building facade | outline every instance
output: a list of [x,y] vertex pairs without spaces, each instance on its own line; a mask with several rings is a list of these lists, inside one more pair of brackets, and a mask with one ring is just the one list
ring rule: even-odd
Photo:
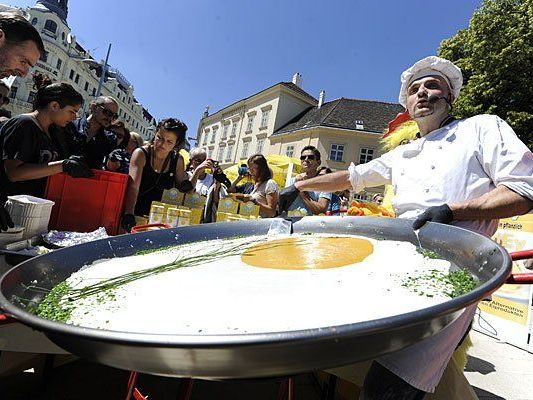
[[211,115],[204,115],[200,122],[197,133],[197,146],[205,149],[210,158],[217,160],[223,167],[234,163],[255,153],[269,154],[271,152],[269,139],[277,129],[285,125],[295,116],[316,105],[318,100],[302,90],[295,82],[281,82],[251,96],[236,102]]
[[[37,1],[36,5],[27,9],[17,9],[31,22],[42,36],[46,51],[35,65],[33,70],[48,75],[54,82],[59,81],[71,84],[84,98],[83,111],[87,112],[89,104],[97,94],[103,63],[95,61],[89,51],[85,50],[77,41],[67,23],[68,7],[68,0],[45,0]],[[140,104],[135,97],[133,87],[118,69],[108,66],[107,78],[101,88],[101,95],[113,96],[119,104],[119,119],[124,122],[127,128],[141,134],[146,140],[150,139],[154,131],[156,122],[147,109]],[[11,85],[10,103],[6,108],[14,115],[31,111],[35,90],[31,74],[24,78],[17,77]]]
[[[334,170],[347,169],[350,163],[358,164],[367,162],[382,155],[380,142],[387,125],[403,108],[400,104],[343,98],[324,103],[324,92],[316,99],[301,88],[301,80],[297,73],[291,82],[282,82],[224,108],[209,116],[205,115],[200,122],[197,134],[197,144],[208,152],[209,157],[219,161],[223,167],[233,164],[255,153],[285,155],[298,158],[302,149],[308,145],[314,146],[321,152],[322,164]],[[383,187],[378,187],[359,194],[359,198],[370,198],[373,194],[383,192]]]

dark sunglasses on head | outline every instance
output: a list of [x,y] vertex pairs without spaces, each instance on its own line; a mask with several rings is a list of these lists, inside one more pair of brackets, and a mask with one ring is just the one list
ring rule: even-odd
[[10,101],[9,97],[5,96],[0,96],[0,100],[2,103],[7,105],[7,103],[8,105]]
[[99,105],[104,115],[105,115],[110,118],[115,119],[117,119],[119,115],[117,113],[113,113],[112,111],[108,109],[103,106]]
[[302,155],[301,157],[300,155],[300,160],[302,160],[302,161],[307,159],[310,160],[315,160],[315,155]]

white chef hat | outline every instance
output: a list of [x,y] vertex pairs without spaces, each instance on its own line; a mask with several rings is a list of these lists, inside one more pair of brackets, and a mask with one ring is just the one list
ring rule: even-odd
[[399,103],[405,107],[406,107],[407,93],[408,88],[412,82],[422,77],[434,75],[440,76],[445,79],[449,86],[452,94],[452,102],[458,98],[463,82],[462,72],[459,67],[458,67],[450,61],[436,56],[429,56],[420,60],[408,69],[403,72],[401,76],[401,86],[399,96]]

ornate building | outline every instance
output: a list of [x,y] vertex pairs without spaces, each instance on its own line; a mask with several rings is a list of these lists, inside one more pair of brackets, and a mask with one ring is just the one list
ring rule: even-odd
[[[84,97],[84,111],[88,111],[88,105],[97,93],[103,62],[96,61],[91,55],[76,39],[67,23],[68,7],[68,0],[43,0],[37,2],[35,6],[25,9],[18,9],[35,27],[42,36],[46,51],[36,65],[33,70],[46,74],[54,81],[66,82],[74,86]],[[119,102],[119,118],[130,130],[138,132],[146,139],[150,139],[155,128],[155,119],[135,98],[133,85],[122,75],[118,69],[108,66],[107,78],[101,89],[101,94],[112,96]],[[16,78],[12,84],[10,96],[11,100],[10,105],[5,108],[11,111],[13,115],[31,111],[35,92],[31,75],[24,78]]]

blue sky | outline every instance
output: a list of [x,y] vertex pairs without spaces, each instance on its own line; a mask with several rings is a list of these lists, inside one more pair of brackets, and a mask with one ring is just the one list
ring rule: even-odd
[[[205,106],[209,105],[212,112],[281,81],[290,81],[295,71],[303,74],[303,88],[317,98],[321,89],[326,90],[326,102],[341,97],[397,102],[400,73],[420,58],[435,54],[441,41],[454,35],[458,30],[466,28],[473,12],[483,4],[481,0],[416,1],[340,0],[319,1],[315,0],[298,1],[284,0],[155,0],[145,1],[107,0],[70,0],[68,22],[78,41],[98,59],[104,58],[108,42],[113,44],[110,63],[121,71],[135,87],[136,96],[157,119],[169,116],[179,117],[189,125],[189,135],[194,137]],[[36,1],[8,0],[13,6],[32,6]]]

